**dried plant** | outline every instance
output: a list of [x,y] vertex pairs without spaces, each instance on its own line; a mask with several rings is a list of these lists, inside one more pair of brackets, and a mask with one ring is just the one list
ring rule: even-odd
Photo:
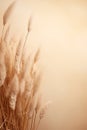
[[16,0],[14,1],[13,2],[6,10],[3,16],[3,25],[5,26],[6,23],[8,23],[9,18],[13,10],[15,2],[16,2]]
[[9,20],[13,10],[14,10],[14,6],[16,2],[16,0],[15,1],[14,0],[6,10],[3,16],[3,24],[2,35],[1,39],[3,39],[5,31],[5,28],[8,26]]
[[[11,34],[11,29],[12,25],[7,22],[9,22],[9,18],[11,14],[12,10],[15,6],[15,0],[8,8],[4,14],[3,19],[3,25],[5,32],[2,31],[2,35],[0,41],[0,130],[35,130],[38,128],[38,124],[36,123],[38,119],[38,114],[40,119],[41,120],[45,113],[47,107],[49,103],[47,103],[43,108],[42,106],[43,102],[42,101],[42,96],[40,88],[40,84],[42,76],[42,73],[39,66],[39,62],[40,56],[39,58],[40,52],[40,47],[38,50],[37,48],[35,52],[28,52],[28,56],[29,57],[25,58],[26,45],[29,33],[30,33],[31,20],[31,16],[28,22],[27,30],[26,31],[25,36],[21,37],[21,38],[17,44],[15,40],[15,42],[11,39],[7,40],[7,37],[9,37],[9,31]],[[39,114],[40,111],[40,116]],[[41,112],[40,110],[41,108]]]

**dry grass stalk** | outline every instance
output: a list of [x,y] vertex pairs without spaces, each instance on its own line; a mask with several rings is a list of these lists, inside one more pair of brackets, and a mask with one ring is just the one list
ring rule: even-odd
[[30,17],[28,21],[27,34],[22,38],[20,40],[17,50],[15,60],[16,60],[15,63],[15,68],[18,74],[19,72],[20,74],[20,68],[21,60],[22,58],[22,63],[24,63],[24,53],[23,55],[25,48],[25,46],[27,42],[28,36],[30,31],[31,17]]
[[31,23],[32,19],[31,16],[28,21],[27,34],[25,38],[24,45],[23,46],[22,59],[22,64],[26,63],[25,62],[25,54],[27,41],[29,36]]
[[[37,51],[30,53],[29,51],[28,56],[29,54],[28,58],[25,58],[24,54],[26,50],[26,43],[28,42],[27,39],[30,31],[31,19],[31,17],[28,22],[28,26],[26,31],[27,33],[19,42],[13,41],[12,41],[10,33],[11,33],[12,26],[11,22],[9,25],[9,20],[11,13],[14,8],[14,6],[15,2],[13,2],[8,8],[5,13],[3,17],[4,32],[2,32],[2,37],[0,41],[0,129],[3,130],[28,130],[35,130],[39,127],[36,127],[36,120],[38,119],[37,116],[42,105],[42,103],[40,91],[40,84],[42,76],[38,63],[39,63],[40,48],[38,49],[35,50]],[[44,109],[43,107],[41,114],[40,112],[40,119],[42,118],[44,114],[43,114],[45,110],[44,110],[47,106],[46,104]]]
[[3,16],[3,25],[5,26],[6,23],[8,23],[9,18],[13,10],[15,2],[17,2],[15,1],[17,0],[13,1],[11,5],[7,8]]
[[11,109],[15,110],[16,102],[19,91],[19,83],[17,74],[15,74],[12,80],[11,85],[11,91],[10,89],[11,93],[10,91],[9,104]]
[[4,34],[3,36],[5,29],[4,31],[5,26],[8,26],[6,25],[9,21],[9,18],[11,14],[15,4],[16,0],[11,3],[11,4],[6,10],[3,16],[3,23],[2,34],[1,39],[2,41]]
[[34,112],[37,104],[38,98],[38,92],[33,96],[31,105],[30,105],[29,118],[32,118]]
[[17,48],[17,50],[15,58],[15,69],[18,74],[20,73],[20,68],[21,70],[20,64],[21,66],[21,61],[23,49],[25,38],[26,37],[22,38],[21,38]]
[[3,60],[0,64],[0,87],[3,85],[6,77],[6,69],[5,62]]

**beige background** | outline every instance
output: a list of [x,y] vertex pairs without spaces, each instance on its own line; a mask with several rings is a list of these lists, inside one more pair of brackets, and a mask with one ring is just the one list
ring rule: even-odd
[[[43,120],[40,125],[39,130],[87,130],[87,4],[86,0],[59,0],[26,0],[22,1],[24,2],[25,6],[29,8],[34,16],[34,23],[32,26],[32,31],[30,37],[30,42],[33,44],[37,45],[38,42],[41,46],[42,50],[42,63],[44,74],[43,80],[42,82],[43,92],[43,96],[44,94],[46,100],[52,100],[52,104],[49,109],[47,113],[47,115]],[[0,0],[0,27],[2,24],[2,16],[4,11],[12,0]]]

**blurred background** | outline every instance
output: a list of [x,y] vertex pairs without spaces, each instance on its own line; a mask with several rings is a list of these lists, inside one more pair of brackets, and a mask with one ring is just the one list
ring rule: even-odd
[[[43,78],[41,86],[42,86],[43,92],[43,93],[45,100],[52,100],[52,104],[48,110],[46,115],[42,121],[39,127],[39,130],[87,130],[87,1],[85,0],[21,0],[26,8],[29,9],[33,17],[33,23],[31,27],[31,30],[29,42],[32,45],[36,46],[40,46],[42,50],[41,56],[43,72]],[[2,17],[4,12],[8,6],[13,0],[0,0],[0,32],[1,34],[2,24]]]

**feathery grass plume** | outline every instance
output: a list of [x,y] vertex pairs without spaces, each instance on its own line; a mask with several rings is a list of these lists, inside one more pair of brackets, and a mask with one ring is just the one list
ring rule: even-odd
[[24,79],[29,79],[30,73],[29,74],[31,65],[31,61],[30,58],[31,60],[30,55],[29,55],[27,59],[27,61],[25,61],[25,63],[23,67],[23,75]]
[[[10,32],[11,27],[11,24],[6,24],[6,26],[4,30],[2,41],[6,42],[5,43],[5,45],[10,43],[10,41],[8,39],[10,35],[11,31]],[[6,30],[5,31],[5,29],[6,29]]]
[[6,77],[6,68],[5,64],[0,64],[0,87],[3,85]]
[[0,46],[0,59],[4,58],[2,59],[4,59],[6,52],[6,46],[4,41],[2,40],[1,39]]
[[33,114],[37,104],[38,98],[38,92],[33,96],[32,101],[32,103],[30,105],[29,118],[32,118]]
[[14,64],[13,61],[12,50],[10,46],[7,46],[7,48],[5,56],[5,60],[6,68],[7,76],[6,76],[10,81],[10,79],[13,75],[13,68]]
[[[8,98],[10,94],[12,86],[13,86],[14,82],[14,78],[12,77],[8,83],[9,84],[5,85],[5,97]],[[6,84],[6,83],[5,82],[5,84]]]
[[9,25],[8,22],[9,24],[9,19],[11,15],[13,10],[14,10],[14,6],[16,2],[16,0],[12,2],[8,7],[5,12],[3,16],[3,23],[2,36],[2,40],[3,40],[5,29],[3,28],[7,28],[5,27]]
[[6,77],[6,70],[5,59],[3,53],[1,51],[0,56],[0,87],[3,85]]
[[15,59],[15,69],[17,73],[20,73],[20,67],[22,55],[23,49],[25,38],[27,36],[24,36],[24,37],[20,39],[17,49]]
[[9,45],[5,44],[6,48],[5,57],[5,62],[6,66],[7,74],[8,79],[11,80],[9,79],[13,77],[13,73],[14,63],[14,50],[10,44]]
[[29,34],[31,25],[32,19],[30,15],[28,22],[27,30],[27,34],[25,39],[23,48],[25,48],[25,44],[26,45]]
[[12,12],[14,8],[14,6],[16,2],[16,0],[12,2],[6,10],[3,16],[3,25],[5,26],[6,23],[8,23],[9,18],[12,13]]
[[29,81],[26,81],[25,90],[25,98],[26,100],[29,96],[30,97],[33,87],[33,83],[32,79],[30,80],[29,78]]
[[[40,48],[37,49],[33,51],[32,49],[28,51],[27,50],[28,40],[27,40],[30,33],[31,21],[32,19],[30,15],[29,21],[24,21],[28,23],[27,27],[26,32],[23,32],[20,37],[22,39],[19,39],[19,35],[17,36],[16,37],[15,32],[12,28],[14,24],[14,23],[13,19],[11,22],[11,18],[12,14],[14,17],[15,6],[15,2],[17,1],[14,1],[8,8],[4,14],[3,18],[4,32],[0,40],[0,86],[4,86],[0,88],[0,124],[1,130],[9,130],[7,129],[14,130],[29,130],[27,129],[34,130],[35,130],[39,127],[36,127],[36,123],[38,120],[37,116],[40,112],[40,120],[42,119],[46,110],[47,106],[42,107],[42,101],[40,91],[40,84],[42,76],[42,73],[41,73],[39,64],[40,58],[39,59],[40,53]],[[17,71],[15,71],[15,66],[17,67]],[[41,113],[40,110],[40,108],[41,109]]]
[[9,105],[12,110],[15,110],[16,102],[19,91],[19,82],[17,74],[14,74],[14,76],[12,80],[12,84],[10,94],[9,101]]
[[[2,82],[2,83],[0,83],[0,84],[3,84],[4,83],[4,81],[7,75],[8,67],[7,66],[11,67],[11,64],[8,65],[9,62],[8,61],[11,61],[11,60],[8,60],[8,58],[7,57],[10,57],[10,55],[11,53],[10,53],[10,50],[9,51],[7,45],[5,44],[5,41],[2,39],[1,43],[0,43],[0,76],[2,81],[0,81],[0,82]],[[10,53],[9,55],[7,53]],[[7,63],[8,62],[8,63]],[[0,85],[1,86],[1,85]]]
[[32,100],[32,91],[33,87],[32,82],[27,82],[25,86],[24,98],[23,103],[24,101],[23,105],[24,104],[23,110],[27,112],[29,111],[28,108],[30,109],[29,106],[30,108],[30,104]]
[[33,80],[33,96],[38,90],[39,92],[40,82],[41,84],[42,73],[41,73],[39,69],[38,71],[38,63],[37,65],[39,57],[40,49],[37,49],[35,53],[34,54],[33,59],[31,63],[31,65],[30,74]]
[[[28,70],[28,68],[29,68],[29,73],[28,72],[25,75],[26,78],[29,77],[29,78],[27,82],[28,83],[26,89],[25,89],[26,91],[25,91],[25,95],[27,94],[27,96],[26,97],[28,97],[28,95],[31,95],[34,88],[34,81],[33,81],[34,80],[33,77],[31,77],[31,73],[30,72],[31,72],[31,69],[34,64],[34,62],[33,62],[34,60],[33,61],[31,57],[29,57],[29,64],[26,64],[27,66],[26,66],[27,69],[26,70]],[[35,120],[33,119],[34,117],[33,116],[35,116],[33,115],[36,107],[36,104],[37,104],[37,98],[36,97],[38,97],[38,94],[36,94],[36,92],[35,92],[34,96],[31,98],[31,103],[27,103],[29,107],[26,108],[29,108],[29,118],[32,118],[32,121],[31,121],[31,128],[33,128],[32,124],[33,125],[33,121]],[[33,83],[31,81],[33,81]],[[39,92],[37,91],[37,93]],[[27,67],[29,67],[27,68]],[[31,104],[29,105],[29,104]],[[26,72],[26,71],[25,71]],[[29,75],[29,76],[28,76]],[[30,79],[31,79],[31,80]],[[29,81],[29,82],[28,82]],[[26,106],[26,105],[25,106]]]
[[35,53],[33,59],[31,70],[31,72],[30,72],[33,78],[35,76],[35,72],[36,70],[35,69],[37,61],[38,63],[40,52],[40,48],[38,48]]
[[25,57],[26,45],[30,31],[30,30],[32,19],[31,15],[28,21],[27,33],[24,43],[22,55],[22,64],[26,63],[25,62]]
[[[2,124],[2,119],[3,121],[2,117],[2,113],[0,109],[0,127]],[[0,103],[1,103],[1,102],[0,101]]]
[[25,82],[25,86],[24,90],[25,88],[24,93],[24,107],[25,109],[29,101],[29,97],[30,98],[33,86],[33,81],[31,77],[29,71],[30,73],[30,65],[31,67],[30,63],[31,65],[30,57],[31,56],[29,56],[26,62],[25,62],[22,74],[22,77]]
[[25,81],[23,77],[20,81],[19,79],[19,92],[17,100],[16,109],[17,115],[20,117],[22,117],[23,111],[23,106],[21,105],[25,105],[23,103],[23,98],[25,90]]
[[32,17],[31,15],[28,21],[28,31],[29,33],[31,29]]
[[21,58],[23,63],[24,63],[24,54],[23,53],[25,49],[25,45],[26,45],[29,33],[30,29],[31,21],[31,17],[30,17],[28,22],[27,33],[28,34],[24,34],[26,35],[21,39],[20,40],[16,54],[16,59],[15,57],[16,62],[15,60],[16,64],[15,62],[15,68],[18,73],[21,71],[19,69],[20,67]]

